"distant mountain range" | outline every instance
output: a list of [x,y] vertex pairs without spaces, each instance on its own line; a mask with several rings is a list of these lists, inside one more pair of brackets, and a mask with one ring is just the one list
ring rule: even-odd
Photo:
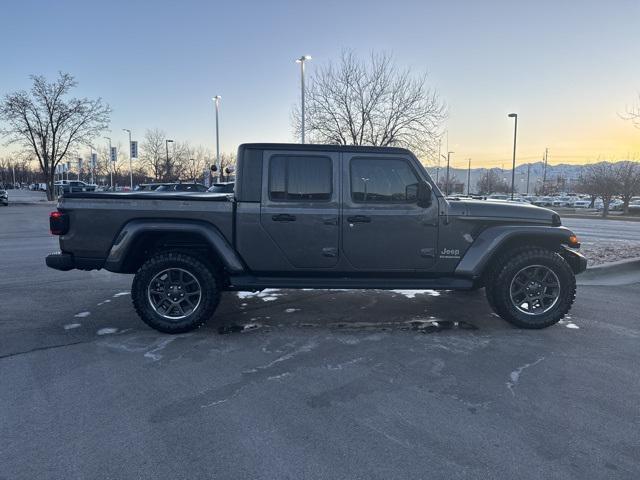
[[[529,192],[534,192],[536,184],[541,184],[544,171],[544,163],[540,161],[534,163],[524,164],[516,166],[515,173],[515,180],[516,190],[521,193],[527,192],[527,172],[529,167]],[[560,176],[567,180],[568,185],[573,184],[578,178],[581,171],[588,165],[564,164],[558,164],[554,165],[547,165],[546,181],[553,181]],[[472,168],[470,178],[470,187],[472,192],[476,190],[476,185],[481,176],[489,169],[487,168]],[[450,176],[455,176],[458,182],[465,185],[464,190],[466,194],[467,174],[467,169],[450,168]],[[430,174],[435,179],[437,175],[441,181],[446,175],[446,164],[440,166],[438,174],[437,167],[426,167]],[[490,170],[501,172],[504,180],[509,184],[511,183],[511,169],[504,169],[492,167]],[[602,162],[615,164],[619,162]]]

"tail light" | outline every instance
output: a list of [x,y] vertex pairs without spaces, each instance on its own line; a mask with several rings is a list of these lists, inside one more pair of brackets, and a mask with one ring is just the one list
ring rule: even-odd
[[63,235],[67,233],[69,229],[69,219],[68,215],[59,211],[55,211],[50,213],[49,221],[51,234],[56,235]]

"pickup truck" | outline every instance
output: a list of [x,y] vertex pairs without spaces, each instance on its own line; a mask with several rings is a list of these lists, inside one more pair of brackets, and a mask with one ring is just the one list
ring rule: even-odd
[[574,233],[561,225],[560,216],[550,210],[529,205],[473,200],[446,199],[417,158],[405,148],[260,143],[239,146],[237,176],[233,194],[182,192],[65,193],[49,220],[52,234],[59,235],[60,252],[47,256],[46,265],[59,270],[103,268],[112,272],[135,274],[132,285],[133,306],[144,322],[161,332],[178,333],[198,328],[214,314],[222,291],[254,291],[269,288],[414,289],[470,290],[484,287],[489,304],[498,315],[520,328],[543,328],[558,322],[571,308],[576,292],[575,275],[586,269],[586,259],[576,251],[580,245]]

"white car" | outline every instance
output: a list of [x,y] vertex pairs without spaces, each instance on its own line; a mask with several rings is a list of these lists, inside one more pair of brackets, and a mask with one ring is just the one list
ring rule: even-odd
[[573,202],[573,207],[576,208],[589,208],[591,204],[592,203],[588,200],[577,200]]

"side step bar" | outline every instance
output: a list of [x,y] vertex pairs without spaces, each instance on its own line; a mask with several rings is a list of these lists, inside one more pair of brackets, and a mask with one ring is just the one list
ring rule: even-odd
[[473,288],[473,281],[469,279],[452,277],[430,278],[386,278],[320,277],[268,277],[246,276],[230,276],[230,285],[225,289],[232,290],[258,290],[268,288],[281,288],[296,289],[300,288],[323,289],[438,289],[467,290]]

